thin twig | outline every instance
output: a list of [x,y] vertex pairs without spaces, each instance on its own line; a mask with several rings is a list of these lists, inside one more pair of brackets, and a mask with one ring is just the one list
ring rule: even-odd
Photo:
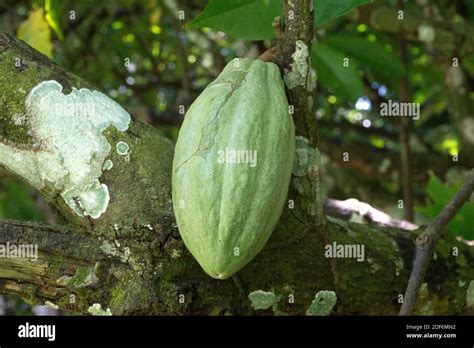
[[434,251],[436,245],[449,221],[453,218],[464,204],[469,200],[474,189],[474,169],[467,175],[463,185],[448,204],[422,234],[417,237],[416,244],[416,255],[412,271],[405,294],[403,303],[399,315],[411,315],[414,308],[419,291],[425,274]]

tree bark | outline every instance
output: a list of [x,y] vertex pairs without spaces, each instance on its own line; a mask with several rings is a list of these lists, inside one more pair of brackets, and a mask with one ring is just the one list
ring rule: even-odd
[[[98,219],[83,218],[73,213],[54,190],[42,190],[41,194],[57,209],[62,218],[61,227],[6,221],[0,222],[0,239],[2,243],[38,245],[39,259],[35,263],[22,259],[0,258],[0,292],[16,294],[32,303],[41,304],[48,303],[83,314],[96,302],[114,314],[272,314],[271,310],[254,312],[247,295],[256,290],[272,291],[281,297],[275,313],[303,315],[318,291],[336,289],[330,259],[325,257],[325,245],[329,243],[365,245],[365,257],[362,263],[353,258],[338,259],[337,269],[340,279],[337,291],[337,314],[396,314],[401,306],[397,301],[407,282],[417,233],[328,219],[325,230],[330,241],[322,239],[316,228],[314,216],[307,207],[315,202],[309,200],[314,196],[303,194],[308,188],[301,180],[293,181],[290,196],[296,203],[294,209],[285,208],[279,224],[265,249],[233,279],[222,281],[208,277],[184,247],[174,222],[171,201],[171,170],[173,146],[159,131],[134,119],[128,130],[121,135],[130,146],[130,162],[114,157],[114,168],[99,178],[110,188],[111,200],[106,212]],[[0,106],[1,122],[0,143],[29,148],[28,140],[20,145],[16,141],[26,140],[20,130],[10,127],[14,113],[23,110],[26,95],[18,90],[28,91],[43,80],[57,80],[68,93],[72,87],[91,87],[88,83],[58,67],[41,54],[5,33],[0,33]],[[474,254],[469,247],[447,236],[439,244],[426,278],[428,289],[425,301],[419,301],[420,309],[439,314],[459,313],[467,310],[467,289],[474,276],[472,267]],[[118,135],[106,129],[106,140],[116,143]],[[454,246],[460,250],[457,258],[450,253]],[[21,58],[21,67],[15,66],[15,58]],[[287,300],[294,295],[294,303]]]

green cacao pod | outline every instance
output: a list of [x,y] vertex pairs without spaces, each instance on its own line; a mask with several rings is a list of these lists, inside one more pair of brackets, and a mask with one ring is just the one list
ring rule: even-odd
[[279,220],[286,198],[292,169],[295,146],[295,133],[293,121],[288,109],[288,104],[279,70],[275,64],[251,59],[233,59],[216,79],[208,86],[189,108],[179,133],[175,151],[172,180],[174,212],[181,236],[186,246],[207,274],[216,279],[227,279],[249,262],[264,246]]

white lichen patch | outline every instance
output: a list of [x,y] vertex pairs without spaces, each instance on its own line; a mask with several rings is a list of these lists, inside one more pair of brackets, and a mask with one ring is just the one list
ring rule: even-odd
[[367,257],[367,262],[368,262],[370,266],[370,270],[373,275],[382,269],[381,265],[377,264],[374,259],[369,257],[368,259]]
[[57,309],[55,310],[59,309],[59,306],[58,305],[53,303],[54,302],[46,301],[45,302],[45,306],[53,309]]
[[181,252],[179,250],[175,249],[173,249],[171,253],[171,258],[176,259],[174,258],[179,258],[181,256]]
[[[398,257],[395,261],[395,270],[396,276],[399,276],[401,270],[403,270],[404,266],[404,262],[402,258],[400,257]],[[397,249],[398,251],[398,246]]]
[[112,316],[112,313],[110,309],[108,307],[106,310],[102,309],[101,305],[98,303],[94,303],[93,305],[88,308],[88,313],[89,313],[94,316]]
[[427,296],[428,294],[428,284],[426,283],[422,283],[422,284],[419,291],[419,296],[422,297]]
[[248,297],[251,302],[253,308],[257,310],[262,309],[264,310],[276,305],[280,299],[280,296],[275,295],[273,291],[268,292],[266,291],[261,290],[257,290],[252,292],[248,295]]
[[88,215],[95,219],[99,218],[101,214],[106,211],[110,198],[108,188],[105,184],[102,184],[95,178],[91,185],[86,186],[79,188],[75,188],[71,190],[63,192],[62,196],[68,205],[79,215]]
[[68,285],[73,278],[72,276],[62,276],[56,280],[56,283],[59,285],[63,286]]
[[103,133],[106,128],[113,126],[120,131],[127,130],[131,119],[129,114],[114,101],[100,92],[73,88],[71,93],[67,95],[62,94],[62,86],[57,81],[42,81],[30,91],[25,101],[26,119],[30,134],[35,142],[30,149],[21,148],[0,143],[0,164],[27,180],[32,186],[40,190],[46,188],[59,193],[74,212],[81,216],[90,216],[97,219],[106,210],[109,202],[109,194],[107,186],[99,182],[105,158],[109,155],[111,147]]
[[26,119],[26,115],[20,113],[17,113],[13,114],[11,119],[14,125],[19,126],[21,126],[25,124]]
[[309,54],[308,47],[303,41],[299,40],[295,44],[295,51],[292,55],[293,62],[291,65],[291,71],[286,72],[284,75],[284,79],[285,83],[289,89],[291,89],[299,85],[305,85],[306,83],[309,68],[308,65],[308,60]]
[[314,148],[310,147],[308,139],[304,137],[300,136],[295,136],[295,153],[293,169],[292,168],[293,175],[300,177],[305,176],[308,172],[311,166],[317,165],[318,161],[318,156],[319,152]]
[[110,256],[113,257],[117,257],[124,263],[126,263],[130,261],[131,251],[129,247],[124,247],[123,249],[119,249],[110,242],[106,241],[104,241],[100,248],[105,254]]
[[337,301],[337,297],[335,291],[330,291],[324,290],[320,291],[316,294],[314,299],[309,307],[306,312],[306,315],[311,316],[328,316],[332,311]]
[[129,145],[126,143],[122,141],[121,141],[116,144],[116,150],[119,155],[123,155],[124,156],[128,154],[129,150]]
[[112,169],[113,167],[113,162],[109,159],[105,161],[102,167],[102,170],[108,171]]

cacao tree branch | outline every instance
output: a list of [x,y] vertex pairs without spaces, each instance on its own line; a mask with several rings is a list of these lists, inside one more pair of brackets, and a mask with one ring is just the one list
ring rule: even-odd
[[[24,244],[37,244],[39,250],[38,269],[32,270],[30,261],[7,258],[0,258],[0,280],[2,292],[15,293],[34,303],[52,302],[60,307],[83,313],[96,302],[114,314],[273,314],[272,310],[254,311],[247,296],[254,290],[272,291],[282,297],[276,308],[276,314],[304,314],[319,290],[336,290],[329,258],[325,257],[326,245],[331,243],[365,245],[364,261],[359,262],[354,258],[339,259],[337,272],[340,276],[337,311],[343,314],[396,314],[399,310],[397,299],[407,281],[416,233],[329,219],[326,226],[329,243],[319,236],[311,206],[315,202],[306,198],[305,193],[312,197],[312,186],[302,179],[309,176],[294,176],[289,197],[296,202],[294,209],[286,208],[266,248],[238,273],[239,287],[231,280],[218,281],[207,276],[183,245],[174,222],[171,200],[171,167],[173,147],[156,129],[132,119],[129,129],[122,133],[107,129],[104,134],[111,147],[112,169],[104,172],[99,179],[110,188],[110,201],[106,211],[97,219],[81,217],[64,204],[61,195],[53,188],[38,190],[60,213],[64,227],[59,228],[41,225],[13,227],[11,222],[3,222],[0,242],[15,241]],[[57,80],[64,88],[64,93],[72,93],[72,88],[93,87],[51,62],[39,53],[2,31],[0,35],[0,107],[1,121],[0,145],[29,149],[28,143],[20,146],[22,130],[11,126],[11,117],[24,111],[26,97],[33,87],[46,80]],[[467,285],[474,277],[472,269],[473,252],[469,247],[448,236],[438,244],[435,266],[447,269],[446,277],[438,277],[437,268],[428,269],[425,281],[430,285],[425,300],[438,304],[435,312],[444,314],[466,312]],[[118,141],[124,141],[130,145],[129,161],[117,154],[115,147]],[[455,259],[444,251],[456,246],[463,257]],[[296,234],[308,231],[302,239],[292,239]],[[289,294],[295,295],[295,303],[287,301]],[[302,162],[298,174],[308,170]],[[23,63],[15,66],[16,57]],[[64,139],[72,135],[64,132]],[[30,291],[20,285],[30,286]],[[65,118],[64,123],[72,121]]]
[[119,268],[124,267],[118,258],[109,259],[107,254],[102,251],[100,241],[78,231],[64,226],[55,226],[5,220],[1,220],[0,225],[0,242],[2,246],[0,256],[0,293],[12,294],[17,295],[32,304],[47,304],[78,312],[86,312],[92,303],[106,303],[110,294],[110,289],[117,280],[104,271],[113,265]]
[[[314,114],[315,110],[314,93],[314,88],[308,88],[310,81],[310,60],[309,55],[313,39],[313,23],[314,15],[313,2],[310,0],[299,0],[295,1],[283,1],[283,8],[284,18],[280,19],[275,25],[278,31],[277,36],[279,37],[275,57],[275,61],[281,68],[284,76],[288,76],[288,73],[295,71],[297,64],[301,63],[306,64],[305,68],[301,76],[296,77],[301,79],[295,82],[296,86],[289,88],[287,82],[287,91],[290,105],[294,105],[294,118],[297,134],[308,138],[311,146],[317,147],[317,129]],[[301,58],[295,57],[295,53],[299,50],[301,50]],[[302,43],[307,47],[303,48],[297,46],[297,41]],[[309,103],[307,98],[312,98],[313,102]],[[306,56],[303,51],[307,49]],[[296,59],[302,59],[298,63]]]
[[474,190],[474,168],[466,177],[464,184],[448,204],[437,217],[416,240],[416,255],[407,288],[404,297],[404,301],[399,314],[402,315],[408,315],[412,314],[421,285],[435,248],[438,241],[441,237],[447,225],[454,217],[464,204],[469,201]]
[[[293,178],[293,182],[297,185],[308,185],[308,190],[295,194],[290,190],[289,197],[294,197],[296,203],[306,210],[307,216],[312,216],[317,226],[324,226],[323,201],[321,186],[320,163],[317,127],[315,113],[315,90],[311,80],[310,59],[311,48],[314,35],[313,31],[314,11],[312,0],[298,0],[296,1],[282,1],[284,18],[277,18],[274,23],[278,39],[274,59],[281,69],[286,86],[287,94],[295,125],[297,138],[302,136],[308,144],[306,151],[310,152],[309,157],[313,160],[303,164],[305,168],[304,173],[301,178]],[[303,145],[297,141],[297,153],[299,153],[298,147]]]
[[[289,103],[294,109],[292,113],[295,124],[297,140],[296,147],[296,163],[303,162],[304,171],[295,174],[292,180],[296,192],[290,188],[289,197],[296,197],[295,201],[299,208],[306,210],[303,219],[307,221],[309,226],[303,229],[304,233],[313,226],[320,237],[327,245],[331,241],[325,227],[324,200],[322,191],[321,164],[319,149],[317,126],[315,114],[316,106],[315,88],[311,76],[311,66],[310,55],[314,33],[314,4],[312,0],[297,0],[295,1],[282,1],[284,18],[276,19],[274,25],[277,31],[278,43],[276,48],[275,61],[281,68],[286,86]],[[335,290],[339,292],[339,273],[337,269],[337,263],[335,258],[329,258],[328,264],[331,270]],[[302,150],[307,154],[302,157],[311,159],[309,161],[298,158]],[[300,189],[306,186],[305,190]]]

